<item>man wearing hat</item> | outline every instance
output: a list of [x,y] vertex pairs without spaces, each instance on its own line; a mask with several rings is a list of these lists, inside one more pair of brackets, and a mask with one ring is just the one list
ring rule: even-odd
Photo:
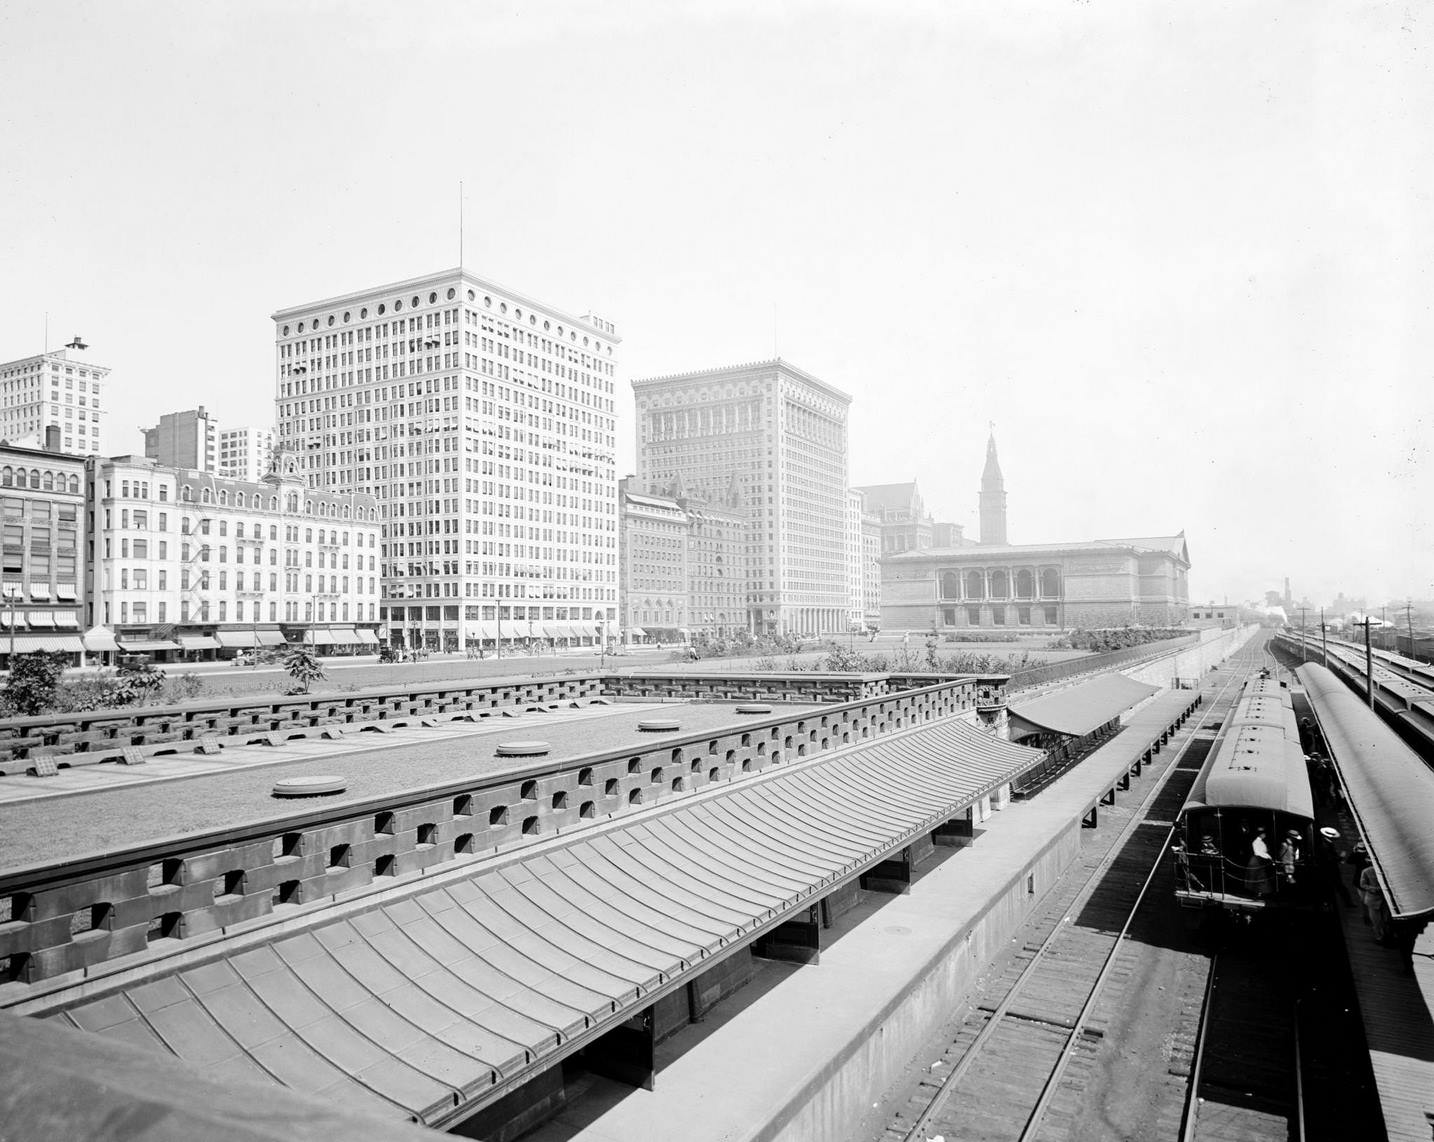
[[1321,876],[1336,892],[1345,906],[1353,906],[1353,900],[1345,883],[1340,866],[1341,860],[1336,844],[1340,836],[1338,830],[1328,825],[1320,829],[1315,840],[1315,862]]
[[1300,861],[1299,844],[1302,838],[1298,830],[1290,828],[1285,835],[1279,851],[1279,863],[1283,872],[1285,884],[1292,887],[1296,884],[1296,867]]

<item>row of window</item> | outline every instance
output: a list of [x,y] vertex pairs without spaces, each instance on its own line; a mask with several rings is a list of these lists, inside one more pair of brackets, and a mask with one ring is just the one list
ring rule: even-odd
[[1013,574],[1005,570],[970,570],[963,574],[951,570],[940,574],[941,599],[1003,599],[1012,597],[1013,585],[1015,599],[1035,599],[1037,586],[1042,598],[1055,598],[1061,595],[1061,573],[1055,568],[1042,569],[1038,577],[1032,570],[1023,568]]
[[[960,611],[965,611],[965,625],[973,627],[985,625],[998,626],[1008,625],[1008,610],[1004,605],[986,608],[973,606],[962,608],[948,607],[942,608],[942,621],[945,626],[959,626]],[[1032,607],[1019,605],[1016,609],[1016,625],[1023,626],[1041,625],[1059,626],[1059,608],[1055,606]]]

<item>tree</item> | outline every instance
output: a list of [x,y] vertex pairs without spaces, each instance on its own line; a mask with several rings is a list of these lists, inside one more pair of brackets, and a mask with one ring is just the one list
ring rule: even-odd
[[4,694],[7,704],[15,715],[24,716],[38,715],[53,708],[67,658],[63,653],[41,651],[14,655],[11,660],[9,676]]
[[115,677],[111,703],[116,706],[138,705],[158,700],[166,678],[166,673],[145,661],[122,661]]
[[307,694],[313,682],[324,679],[327,675],[309,647],[305,645],[300,645],[293,648],[286,656],[284,662],[285,669],[296,684],[293,692]]

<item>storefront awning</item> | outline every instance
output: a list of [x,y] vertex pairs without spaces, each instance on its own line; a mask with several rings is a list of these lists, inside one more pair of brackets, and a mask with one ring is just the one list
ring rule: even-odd
[[330,628],[330,632],[333,638],[333,642],[338,645],[348,645],[356,643],[360,641],[357,633],[352,627],[340,627],[338,628]]
[[119,646],[123,651],[132,653],[139,652],[153,652],[180,649],[179,645],[172,641],[152,639],[132,639],[121,637],[119,641]]
[[216,649],[221,645],[213,636],[207,635],[181,634],[177,636],[181,648],[188,650]]
[[257,631],[258,640],[258,644],[262,646],[281,646],[285,644],[285,640],[281,632],[277,630],[271,630],[261,629]]
[[112,632],[103,626],[95,626],[83,634],[82,639],[85,649],[90,652],[112,652],[117,651],[118,647]]
[[252,630],[221,630],[215,635],[219,646],[226,648],[251,648],[259,645],[256,632]]
[[380,640],[376,632],[371,629],[364,628],[356,630],[357,641],[363,644],[370,645],[379,645]]
[[330,628],[324,627],[315,627],[304,631],[302,637],[305,645],[322,646],[332,645],[336,641]]
[[[44,651],[74,653],[81,653],[85,648],[78,634],[16,634],[13,639],[13,649],[16,654]],[[0,641],[0,651],[10,652],[11,641],[8,637]]]
[[646,631],[640,627],[629,627],[627,632],[630,637],[646,637]]

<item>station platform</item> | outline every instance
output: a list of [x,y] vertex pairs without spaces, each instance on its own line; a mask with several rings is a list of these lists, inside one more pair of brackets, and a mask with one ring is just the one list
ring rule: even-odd
[[[747,990],[658,1045],[654,1090],[635,1089],[602,1077],[583,1076],[582,1096],[527,1137],[528,1142],[627,1142],[635,1138],[682,1138],[688,1142],[732,1142],[844,1137],[857,1116],[878,1098],[964,995],[980,972],[1080,852],[1080,831],[1095,806],[1129,784],[1129,798],[1143,798],[1155,779],[1152,770],[1133,778],[1130,772],[1151,748],[1151,734],[1120,734],[1030,800],[1010,803],[975,823],[971,842],[931,861],[903,896],[869,895],[838,924],[817,965],[765,963]],[[1156,700],[1174,722],[1191,709],[1201,692],[1183,691],[1185,701]],[[1192,719],[1172,735],[1169,757],[1197,723]]]
[[1370,928],[1361,922],[1357,888],[1350,886],[1356,905],[1341,909],[1340,918],[1388,1140],[1392,1142],[1429,1142],[1434,1126],[1434,1014],[1434,927],[1427,928],[1415,944],[1411,971],[1406,969],[1398,952],[1375,942]]

